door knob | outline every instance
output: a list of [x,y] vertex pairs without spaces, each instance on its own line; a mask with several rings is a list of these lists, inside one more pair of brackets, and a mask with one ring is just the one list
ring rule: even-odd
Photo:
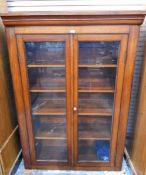
[[76,33],[76,31],[72,29],[73,30],[71,30],[68,32],[72,34]]
[[73,111],[77,111],[77,107],[73,107]]

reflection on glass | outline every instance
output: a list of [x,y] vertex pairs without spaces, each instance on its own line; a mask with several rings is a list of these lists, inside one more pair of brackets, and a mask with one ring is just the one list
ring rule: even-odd
[[65,44],[64,42],[55,42],[52,41],[48,42],[26,42],[25,44],[26,52],[27,64],[64,64],[65,62]]
[[119,42],[117,41],[112,41],[106,42],[102,41],[100,42],[79,42],[79,64],[90,64],[117,64],[117,61],[119,53]]

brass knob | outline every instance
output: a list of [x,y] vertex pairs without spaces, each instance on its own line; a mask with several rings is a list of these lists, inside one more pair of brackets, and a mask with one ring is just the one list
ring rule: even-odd
[[73,107],[73,111],[77,111],[77,107]]
[[76,33],[76,31],[72,29],[73,30],[71,30],[68,32],[72,34]]

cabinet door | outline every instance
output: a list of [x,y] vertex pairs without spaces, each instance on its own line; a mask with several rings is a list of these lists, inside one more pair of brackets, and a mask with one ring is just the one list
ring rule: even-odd
[[116,147],[118,127],[119,116],[120,108],[120,102],[122,89],[122,85],[124,72],[124,64],[126,55],[127,39],[127,35],[79,35],[75,37],[75,52],[76,54],[74,60],[74,75],[76,75],[74,82],[74,104],[73,108],[74,112],[74,131],[75,151],[75,155],[74,159],[77,166],[113,166],[116,154]]
[[69,126],[70,114],[70,49],[68,36],[62,35],[32,35],[22,35],[17,37],[19,56],[24,98],[25,108],[29,139],[31,158],[32,163],[37,165],[41,164],[45,165],[45,162],[54,165],[64,164],[65,165],[69,164],[70,160],[70,138],[69,140],[70,134]]

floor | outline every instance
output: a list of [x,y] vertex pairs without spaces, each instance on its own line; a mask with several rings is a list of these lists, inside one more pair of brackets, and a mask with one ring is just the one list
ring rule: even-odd
[[56,170],[26,170],[24,167],[23,161],[22,160],[16,172],[11,173],[11,175],[132,175],[132,173],[128,165],[124,159],[123,162],[122,170],[120,171],[115,172],[111,171],[72,171]]

